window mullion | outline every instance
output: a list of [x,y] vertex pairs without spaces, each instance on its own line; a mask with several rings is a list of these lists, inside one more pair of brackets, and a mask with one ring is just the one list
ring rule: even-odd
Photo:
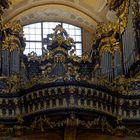
[[42,55],[43,53],[43,22],[41,22],[41,36],[42,48]]
[[[52,27],[54,28],[53,26],[59,24],[67,30],[69,35],[74,38],[75,38],[74,41],[74,42],[78,47],[76,48],[77,52],[78,50],[82,50],[80,51],[83,52],[83,46],[82,41],[83,43],[83,37],[82,39],[83,32],[82,28],[80,28],[70,24],[61,22],[57,23],[53,22],[49,23],[47,22],[39,22],[40,25],[39,26],[35,26],[34,28],[35,32],[34,30],[35,34],[35,39],[38,39],[38,37],[41,37],[41,41],[40,39],[38,40],[30,40],[30,37],[29,39],[29,40],[24,41],[28,43],[28,45],[29,45],[26,52],[28,52],[28,49],[30,53],[31,49],[33,49],[34,46],[34,52],[35,51],[38,55],[38,49],[41,48],[39,55],[42,53],[43,55],[43,46],[44,48],[43,39],[44,38],[43,34],[47,35],[46,34],[45,32],[44,34],[44,30],[47,29],[49,31],[48,34],[52,28]],[[44,28],[46,27],[42,27],[46,24],[44,23],[48,23],[51,26]],[[26,35],[30,35],[29,36],[31,35],[31,32],[30,31],[26,31]],[[40,31],[41,35],[40,36],[36,36],[38,32],[39,31]],[[29,26],[30,28],[30,25],[26,25],[25,29],[26,27],[26,30]],[[80,40],[79,38],[81,35],[81,41],[78,40]],[[77,33],[76,30],[79,30]],[[54,24],[52,25],[51,24],[51,23]],[[32,44],[33,46],[30,46]],[[81,54],[79,53],[78,53],[79,55]],[[78,36],[77,38],[75,37]],[[34,45],[35,42],[35,47]],[[38,30],[36,30],[37,28]],[[74,35],[73,33],[74,31]],[[31,39],[33,39],[32,37]]]

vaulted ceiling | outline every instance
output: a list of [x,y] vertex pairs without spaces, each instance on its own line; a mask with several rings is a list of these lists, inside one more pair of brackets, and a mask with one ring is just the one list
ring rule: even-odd
[[114,20],[115,15],[114,12],[110,11],[107,5],[107,0],[11,0],[12,4],[9,10],[6,11],[4,17],[4,22],[6,23],[7,21],[14,20],[20,20],[23,25],[25,25],[33,22],[42,21],[61,21],[68,22],[82,27],[92,32],[94,32],[96,28],[98,22],[106,21],[110,20]]

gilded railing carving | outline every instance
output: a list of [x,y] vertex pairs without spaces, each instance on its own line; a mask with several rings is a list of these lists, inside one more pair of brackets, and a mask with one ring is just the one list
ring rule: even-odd
[[[1,135],[10,135],[21,136],[27,132],[32,133],[37,131],[46,132],[48,128],[49,130],[60,129],[64,130],[64,139],[71,138],[76,139],[77,129],[97,130],[103,133],[122,137],[126,135],[139,136],[140,128],[131,129],[125,125],[125,121],[128,119],[132,120],[139,119],[140,114],[139,109],[139,99],[133,98],[132,100],[133,95],[139,95],[140,81],[139,64],[135,64],[139,69],[130,70],[130,75],[128,76],[121,75],[110,82],[103,77],[95,76],[95,72],[100,63],[100,57],[104,52],[108,52],[114,56],[115,52],[121,53],[120,36],[125,30],[127,20],[128,6],[129,2],[126,0],[111,1],[108,0],[108,2],[110,9],[115,11],[118,18],[116,23],[109,22],[107,23],[100,23],[97,28],[97,36],[93,46],[93,50],[92,59],[86,52],[80,57],[76,56],[75,53],[76,48],[73,39],[69,37],[68,33],[59,25],[54,29],[54,33],[47,36],[44,40],[44,44],[46,44],[48,50],[43,48],[44,54],[40,57],[38,57],[35,52],[31,52],[27,58],[23,53],[24,46],[22,26],[16,21],[5,25],[2,31],[3,33],[3,43],[2,50],[11,53],[15,50],[19,50],[21,57],[20,56],[22,75],[10,73],[12,75],[0,77],[0,119],[5,119],[1,123],[7,122],[11,125],[0,125],[0,131]],[[115,119],[110,121],[106,116]],[[60,116],[59,111],[65,114]],[[52,117],[48,117],[47,115],[52,115]],[[53,114],[56,110],[57,114]],[[80,113],[82,109],[82,116]],[[88,112],[90,115],[87,117]],[[70,118],[68,115],[70,112]]]
[[94,130],[102,133],[103,134],[107,134],[119,137],[132,136],[139,136],[140,128],[138,127],[133,129],[125,126],[121,123],[118,124],[114,126],[108,121],[106,117],[102,117],[100,116],[95,118],[91,120],[85,119],[80,119],[76,117],[74,118],[68,117],[63,120],[56,119],[48,117],[44,116],[36,117],[30,124],[26,125],[23,124],[22,126],[16,125],[12,128],[13,127],[8,127],[4,125],[1,125],[0,128],[1,135],[0,136],[12,135],[13,136],[22,136],[24,132],[25,135],[26,133],[26,129],[28,129],[28,134],[32,134],[34,132],[32,131],[40,130],[40,132],[47,132],[47,129],[53,129],[60,128],[58,129],[64,128],[64,129],[66,133],[67,126],[68,126],[74,129],[69,129],[69,134],[64,136],[65,139],[72,138],[76,137],[77,133],[78,132],[72,130],[79,128],[78,129],[83,128],[90,131],[94,132]]

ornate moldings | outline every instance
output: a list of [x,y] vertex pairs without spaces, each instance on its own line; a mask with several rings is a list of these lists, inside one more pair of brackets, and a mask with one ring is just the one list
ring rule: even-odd
[[115,24],[113,23],[107,23],[109,24],[103,23],[99,23],[98,25],[97,32],[97,36],[96,40],[93,45],[93,47],[98,48],[98,50],[101,56],[104,53],[102,52],[107,52],[113,54],[116,52],[121,52],[119,36],[119,34],[118,30],[115,29]]
[[7,50],[7,51],[11,52],[15,50],[19,49],[25,46],[23,40],[23,32],[21,24],[20,25],[19,21],[15,21],[12,23],[10,22],[4,25],[3,30],[3,41],[2,48],[3,50]]
[[0,4],[3,9],[8,9],[11,4],[11,1],[9,0],[2,0],[1,2],[0,0]]
[[113,54],[113,56],[115,52],[121,52],[120,37],[124,31],[127,25],[127,20],[129,4],[129,1],[127,0],[121,1],[123,0],[115,1],[108,0],[108,4],[110,9],[115,11],[118,19],[117,20],[116,22],[110,22],[112,21],[105,23],[99,23],[97,28],[96,37],[93,46],[93,48],[97,49],[100,55],[102,55],[103,52],[107,52]]
[[0,27],[1,25],[0,29],[2,30],[3,22],[2,24],[3,19],[2,16],[4,12],[4,9],[8,9],[11,4],[10,0],[1,0],[0,3]]
[[115,23],[115,28],[122,34],[124,32],[125,28],[127,25],[127,20],[129,5],[129,0],[120,0],[116,1],[116,0],[115,1],[111,0],[108,0],[108,5],[110,9],[110,10],[114,10],[115,11],[118,18],[116,25]]
[[[112,95],[106,92],[99,91],[89,87],[77,85],[78,86],[67,85],[67,87],[65,82],[65,87],[61,85],[62,86],[54,86],[30,92],[21,96],[16,98],[14,97],[12,101],[14,101],[13,104],[10,100],[12,99],[2,98],[0,104],[1,108],[0,111],[5,110],[0,117],[0,119],[4,117],[8,122],[9,118],[15,120],[16,122],[12,130],[16,133],[12,134],[18,136],[25,134],[27,129],[32,133],[39,130],[44,133],[48,129],[57,129],[66,128],[69,132],[71,129],[72,137],[75,129],[76,128],[83,128],[89,130],[94,130],[96,129],[103,133],[106,133],[110,135],[122,136],[129,135],[138,136],[139,128],[133,129],[129,128],[121,121],[129,119],[137,119],[139,116],[138,112],[139,108],[139,104],[136,100],[138,99],[132,99],[132,97],[125,99],[124,97],[118,98],[112,93]],[[91,112],[92,116],[96,112],[103,114],[96,118],[86,119],[87,112]],[[67,108],[71,114],[68,118],[61,115],[62,119],[61,120],[59,114],[66,110]],[[105,114],[116,119],[116,121],[112,120],[113,124],[109,122],[105,116]],[[12,112],[16,112],[10,116],[8,115],[9,111],[9,105],[11,106]],[[84,117],[80,118],[76,117],[80,112],[81,109]],[[33,121],[33,122],[26,123],[31,116]],[[52,111],[54,118],[45,116],[51,114]],[[60,113],[56,113],[58,109]],[[117,119],[116,116],[120,116]]]
[[119,91],[117,92],[123,95],[134,95],[138,94],[137,95],[139,94],[140,82],[139,76],[130,78],[126,78],[123,74],[122,76],[118,76],[112,83],[111,85],[111,89],[115,91]]
[[[94,66],[92,66],[92,62],[93,63],[87,53],[84,53],[81,58],[75,55],[76,48],[73,40],[68,34],[65,29],[62,28],[60,24],[54,28],[54,33],[46,36],[48,37],[44,39],[44,44],[48,45],[47,46],[46,50],[44,47],[44,52],[42,56],[41,57],[37,57],[37,56],[34,52],[30,53],[28,57],[23,59],[22,61],[25,67],[25,72],[27,72],[27,77],[28,81],[24,82],[21,84],[23,88],[28,88],[33,86],[34,85],[39,84],[43,84],[56,82],[73,81],[79,81],[81,80],[86,81],[87,79],[91,79],[91,76],[93,72]],[[36,79],[40,79],[39,81]],[[24,60],[27,59],[27,61]]]
[[123,2],[123,0],[117,0],[119,1],[115,0],[114,1],[112,0],[107,0],[110,10],[115,10],[119,7],[120,7]]
[[131,136],[139,136],[139,135],[140,128],[138,127],[133,129],[119,123],[114,125],[109,122],[106,117],[100,117],[102,116],[96,117],[94,117],[94,118],[90,120],[86,118],[85,119],[81,119],[77,117],[72,117],[72,114],[69,115],[71,116],[63,119],[64,120],[60,119],[52,118],[44,116],[37,117],[30,123],[25,125],[23,124],[22,126],[18,125],[15,125],[13,128],[2,125],[0,127],[1,136],[11,135],[16,136],[20,136],[27,133],[26,129],[28,129],[28,134],[32,134],[32,133],[37,131],[44,132],[51,129],[64,129],[64,139],[76,138],[77,133],[78,133],[77,131],[81,129],[85,129],[93,132],[95,131],[95,132],[97,131],[104,134],[108,134],[114,136],[120,137]]
[[[107,87],[111,91],[126,95],[139,94],[139,76],[136,78],[125,78],[125,76],[121,76],[115,79],[112,83],[108,81],[103,77],[95,77],[95,72],[98,68],[100,63],[100,55],[104,52],[110,52],[114,57],[114,53],[118,51],[121,52],[119,38],[118,39],[119,34],[115,29],[114,23],[106,24],[102,23],[98,25],[97,36],[96,40],[93,46],[94,50],[93,51],[92,58],[89,57],[87,53],[84,53],[81,58],[75,55],[75,47],[73,39],[69,37],[67,32],[59,25],[54,29],[54,33],[49,35],[44,39],[44,43],[48,44],[47,45],[47,51],[44,47],[44,52],[43,56],[39,57],[34,52],[30,53],[28,57],[27,57],[22,54],[21,61],[21,68],[24,73],[26,77],[19,76],[19,74],[12,74],[7,79],[5,76],[3,83],[6,86],[5,89],[1,88],[3,93],[15,93],[23,89],[27,89],[32,87],[38,84],[47,84],[55,82],[71,82],[73,81],[82,82],[82,81],[88,84],[91,84],[99,86]],[[3,46],[6,50],[13,51],[18,48],[23,51],[24,43],[22,45],[23,37],[22,26],[16,20],[13,24],[11,23],[5,25],[4,32],[6,35]],[[10,40],[14,46],[13,48],[10,44],[6,45],[8,43],[6,40],[8,32],[9,37],[15,36],[16,40]],[[7,31],[11,28],[11,32]]]
[[45,116],[37,118],[35,118],[35,119],[32,123],[30,127],[33,129],[38,129],[38,128],[42,131],[44,131],[46,127],[53,128],[58,128],[63,127],[66,123],[66,121],[64,120],[59,121],[55,120],[51,120],[51,118],[48,118]]
[[133,12],[133,19],[134,27],[136,28],[134,28],[137,32],[138,34],[138,38],[139,36],[139,28],[140,28],[139,24],[140,20],[139,22],[140,18],[139,20],[139,14],[140,14],[138,1],[134,0],[130,3],[132,4]]
[[7,136],[12,135],[14,130],[12,129],[14,128],[4,125],[1,124],[0,127],[0,136]]
[[2,50],[11,53],[17,50],[20,52],[21,69],[22,73],[9,73],[9,76],[0,76],[0,119],[3,124],[1,122],[0,129],[1,135],[11,135],[20,136],[25,134],[29,131],[28,133],[43,132],[56,129],[62,130],[64,134],[64,139],[76,139],[76,135],[78,130],[82,129],[99,131],[101,133],[122,137],[128,135],[139,136],[140,128],[136,127],[132,128],[128,126],[129,120],[133,121],[139,124],[138,120],[140,115],[139,108],[139,96],[140,82],[139,69],[133,72],[133,67],[130,71],[131,74],[127,77],[123,75],[120,76],[110,82],[103,77],[95,76],[95,73],[100,64],[100,57],[106,51],[114,56],[115,52],[121,53],[120,36],[123,32],[126,26],[127,12],[128,1],[119,1],[118,3],[110,2],[110,9],[115,10],[118,17],[117,23],[99,23],[97,30],[97,36],[93,46],[93,51],[90,58],[86,52],[80,57],[75,55],[76,48],[73,39],[69,37],[68,32],[59,25],[54,28],[54,33],[47,36],[44,40],[44,44],[46,44],[48,48],[43,48],[44,54],[38,57],[35,52],[31,52],[28,56],[23,55],[24,45],[22,27],[18,21],[6,24],[3,29],[3,39]]

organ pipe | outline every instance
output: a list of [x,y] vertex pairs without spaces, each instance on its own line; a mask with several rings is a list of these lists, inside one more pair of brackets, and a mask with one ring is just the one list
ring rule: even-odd
[[104,52],[102,56],[101,63],[102,71],[101,75],[104,75],[110,81],[118,76],[123,74],[127,74],[129,69],[131,66],[135,61],[136,50],[135,45],[135,32],[133,26],[134,28],[133,21],[133,10],[131,2],[130,1],[130,5],[128,10],[127,19],[127,25],[121,37],[120,43],[120,47],[122,52],[116,51],[113,53],[108,53]]
[[125,74],[127,74],[128,70],[133,63],[134,63],[135,59],[135,32],[133,26],[133,11],[132,6],[130,3],[128,18],[128,23],[126,28],[122,36],[123,52],[123,58],[124,62],[123,62],[125,70]]

